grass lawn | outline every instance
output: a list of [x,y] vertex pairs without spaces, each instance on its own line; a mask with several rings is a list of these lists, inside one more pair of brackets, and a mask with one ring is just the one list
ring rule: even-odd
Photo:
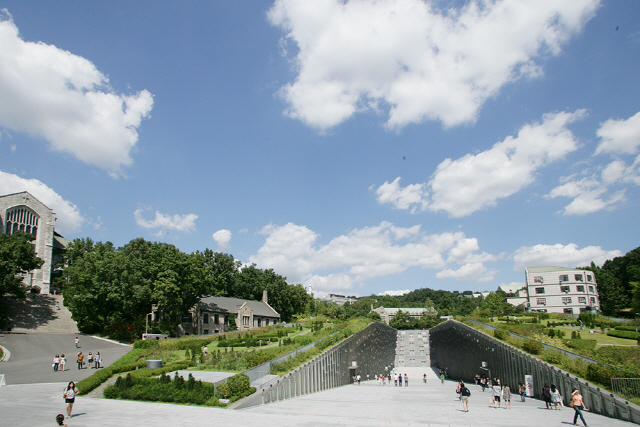
[[[605,333],[603,333],[598,329],[598,333],[589,333],[589,330],[585,328],[584,330],[580,332],[582,339],[595,339],[598,345],[622,345],[626,346],[629,345],[636,346],[637,342],[636,340],[620,338],[616,337],[609,336]],[[557,329],[564,331],[566,334],[566,338],[571,338],[572,331],[578,331],[580,328],[570,327],[558,327]]]

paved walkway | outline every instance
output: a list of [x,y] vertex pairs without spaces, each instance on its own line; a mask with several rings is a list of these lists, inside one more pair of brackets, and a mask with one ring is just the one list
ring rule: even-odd
[[[439,381],[430,379],[426,385],[421,382],[421,373],[408,367],[409,387],[379,386],[376,381],[363,381],[360,386],[350,385],[281,402],[239,410],[230,410],[159,403],[148,403],[77,397],[73,415],[68,422],[69,427],[94,426],[106,427],[139,426],[166,426],[259,425],[263,427],[308,426],[452,426],[503,427],[521,426],[569,426],[573,419],[573,409],[567,408],[560,411],[546,410],[543,402],[531,399],[523,403],[518,396],[512,403],[512,409],[495,409],[489,403],[489,392],[482,393],[480,387],[471,386],[470,411],[465,414],[455,392],[456,381],[445,381],[444,385]],[[52,426],[56,414],[65,412],[62,394],[65,383],[13,385],[0,388],[0,410],[3,425],[14,427]],[[635,425],[586,412],[585,417],[591,427],[631,427]]]

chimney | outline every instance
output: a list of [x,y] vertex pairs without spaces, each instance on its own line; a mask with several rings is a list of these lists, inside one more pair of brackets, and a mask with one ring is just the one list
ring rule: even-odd
[[268,303],[267,290],[263,290],[262,302],[266,303],[267,305]]

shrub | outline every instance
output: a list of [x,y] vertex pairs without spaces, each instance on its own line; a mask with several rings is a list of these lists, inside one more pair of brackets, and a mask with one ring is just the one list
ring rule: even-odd
[[524,350],[529,353],[535,355],[541,354],[543,352],[544,348],[543,344],[541,342],[533,340],[527,340],[525,341],[524,341],[522,346],[523,350]]
[[505,341],[506,340],[510,337],[510,333],[508,330],[502,329],[495,329],[493,332],[495,338]]
[[606,385],[608,387],[611,382],[612,373],[610,368],[602,364],[598,363],[599,364],[590,364],[587,366],[586,379],[602,385]]
[[583,349],[592,350],[596,349],[597,342],[596,340],[586,339],[582,339],[578,338],[576,339],[572,338],[572,339],[564,341],[568,348],[579,350]]
[[640,333],[637,333],[633,331],[615,330],[607,332],[607,335],[615,337],[629,339],[636,340],[640,339]]
[[146,349],[153,347],[158,345],[159,341],[157,340],[139,340],[134,342],[133,347],[133,348]]

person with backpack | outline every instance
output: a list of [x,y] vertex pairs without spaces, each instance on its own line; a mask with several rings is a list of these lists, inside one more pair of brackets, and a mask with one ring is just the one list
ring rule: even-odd
[[468,404],[468,400],[471,394],[470,390],[467,388],[463,381],[461,381],[460,386],[460,390],[461,400],[463,405],[463,409],[464,413],[469,411]]
[[547,409],[551,409],[552,404],[551,399],[551,392],[548,383],[545,383],[542,390],[543,400],[545,401],[546,407]]

